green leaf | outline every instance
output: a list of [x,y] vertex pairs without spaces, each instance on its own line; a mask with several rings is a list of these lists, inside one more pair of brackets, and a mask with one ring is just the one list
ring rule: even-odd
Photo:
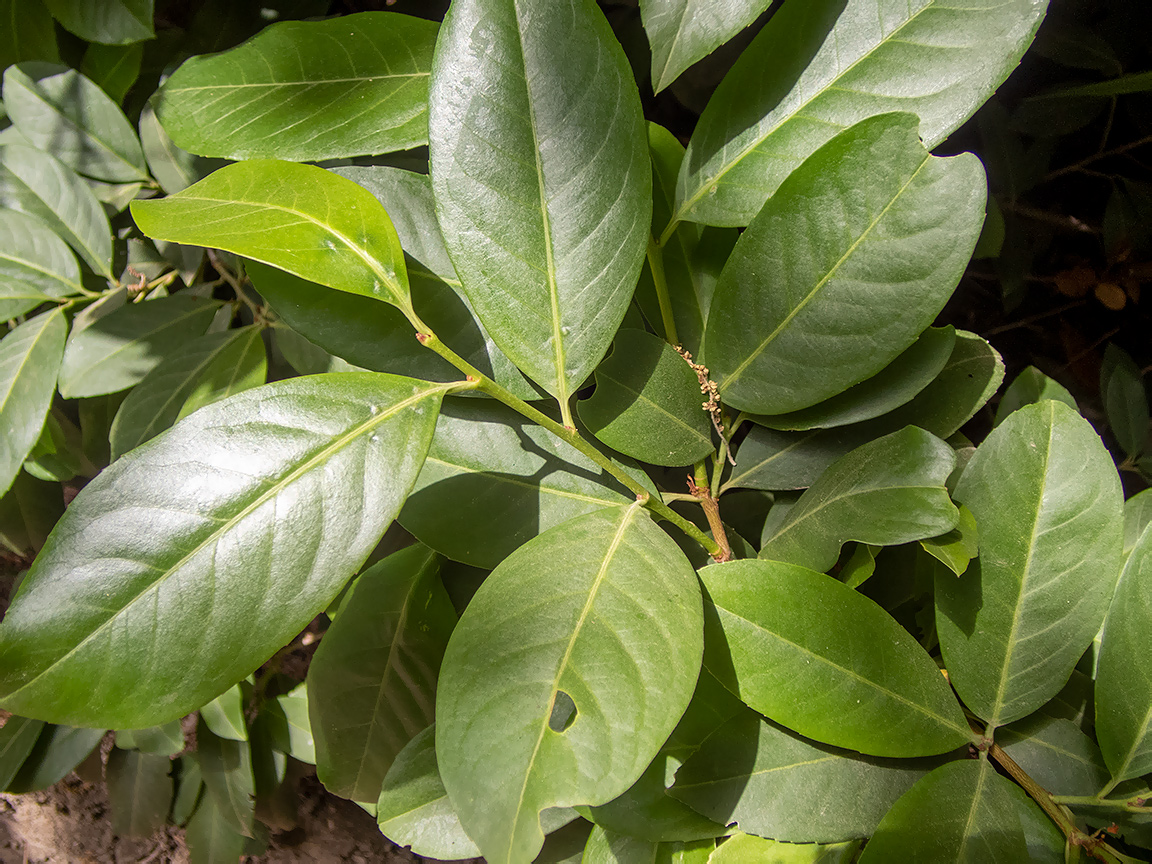
[[149,177],[143,153],[134,131],[117,104],[93,82],[78,71],[57,64],[28,62],[8,68],[3,77],[3,100],[13,123],[30,144],[52,154],[78,173],[109,182],[147,181]]
[[305,161],[387,153],[427,144],[427,102],[432,53],[438,30],[435,22],[393,12],[365,12],[322,21],[287,21],[270,25],[247,42],[222,53],[193,57],[182,64],[165,83],[155,100],[157,116],[172,139],[183,149],[200,155],[236,159],[274,158]]
[[850,540],[879,546],[894,545],[941,534],[956,527],[958,515],[944,485],[955,464],[954,450],[941,440],[917,427],[907,428],[863,445],[836,461],[804,494],[760,551],[759,558],[788,562],[824,572],[835,564],[843,544]]
[[1037,713],[1007,726],[997,729],[995,735],[997,742],[1020,767],[1049,793],[1054,795],[1093,796],[1108,782],[1109,773],[1097,744],[1074,723],[1067,719]]
[[0,30],[0,72],[12,64],[27,60],[59,61],[59,55],[52,17],[40,0],[0,0],[0,20],[5,21],[5,27]]
[[1143,376],[1140,369],[1128,354],[1110,342],[1105,350],[1101,368],[1100,393],[1107,419],[1113,433],[1126,454],[1132,458],[1145,452],[1149,431],[1149,414],[1148,397],[1143,384]]
[[0,340],[0,424],[6,431],[0,438],[0,495],[7,492],[41,434],[55,390],[56,378],[64,351],[64,344],[68,326],[63,312],[57,308],[20,324]]
[[108,44],[125,44],[152,38],[153,0],[43,0],[58,22],[67,30],[87,41]]
[[198,408],[265,383],[267,366],[261,327],[251,326],[234,330],[207,334],[190,341],[150,371],[124,400],[110,428],[111,455],[114,459],[152,438]]
[[95,273],[111,278],[112,237],[107,215],[92,191],[81,178],[50,155],[29,146],[10,144],[0,147],[0,206],[15,209],[39,218],[79,253]]
[[[375,545],[411,487],[430,442],[444,387],[375,373],[347,373],[289,380],[250,390],[204,408],[112,465],[85,487],[69,507],[0,625],[0,704],[11,710],[48,718],[106,719],[109,727],[132,728],[170,721],[197,707],[254,670],[326,607]],[[124,665],[110,659],[127,651],[147,651],[149,663]]]
[[453,633],[443,663],[437,695],[437,755],[442,779],[466,830],[490,862],[526,861],[535,856],[544,841],[538,814],[549,807],[605,803],[631,786],[656,754],[688,704],[698,673],[702,645],[698,590],[693,570],[673,542],[641,511],[639,503],[582,515],[537,536],[506,559],[482,584]]
[[770,0],[741,0],[720,4],[711,4],[697,0],[642,0],[640,10],[651,49],[651,73],[653,90],[658,93],[672,83],[681,73],[752,23],[770,4]]
[[931,156],[917,137],[917,119],[911,114],[886,114],[863,121],[841,133],[813,154],[781,186],[741,236],[718,282],[707,321],[705,359],[725,403],[748,412],[778,414],[808,407],[878,373],[916,340],[946,303],[969,260],[984,217],[986,182],[980,161],[972,154],[943,158]]
[[101,317],[82,329],[76,327],[67,343],[59,375],[60,394],[68,399],[96,396],[119,391],[139,383],[170,354],[203,334],[220,307],[218,301],[208,301],[190,294],[178,295],[122,306]]
[[665,466],[689,466],[713,452],[709,415],[702,407],[700,384],[693,369],[668,343],[642,330],[622,329],[617,335],[612,352],[595,370],[596,388],[592,396],[578,404],[579,417],[600,441],[620,452],[642,461]]
[[1152,89],[1152,72],[1143,72],[1122,76],[1106,81],[1057,89],[1046,93],[1031,97],[1033,99],[1069,98],[1090,96],[1109,97],[1144,92]]
[[173,779],[168,774],[173,763],[165,756],[113,748],[109,755],[105,773],[111,810],[112,830],[117,836],[147,838],[165,825],[174,793]]
[[197,728],[197,756],[206,789],[206,797],[214,800],[220,817],[231,830],[248,837],[254,836],[254,802],[255,786],[249,742],[220,737],[211,732],[202,715]]
[[678,769],[670,794],[720,823],[737,823],[742,831],[792,842],[831,842],[869,836],[888,809],[927,769],[918,763],[881,760],[811,742],[748,711],[733,718],[720,728]]
[[295,760],[308,764],[316,764],[315,745],[310,723],[307,692],[305,684],[300,684],[287,693],[265,703],[264,711],[273,745],[279,752],[292,756]]
[[919,132],[928,148],[935,148],[988,98],[1017,65],[1041,21],[1047,4],[1042,0],[979,0],[961,5],[942,0],[813,0],[786,8],[773,17],[745,51],[709,101],[690,142],[678,186],[677,218],[717,225],[747,225],[797,165],[844,128],[873,115],[894,111],[911,111],[919,117]]
[[159,122],[150,102],[141,113],[139,123],[140,142],[150,171],[166,194],[175,194],[202,179],[224,164],[221,160],[199,157],[176,146]]
[[45,725],[42,721],[11,715],[0,729],[0,790],[6,790],[34,747]]
[[49,533],[64,511],[61,485],[39,481],[22,471],[16,477],[11,487],[0,501],[0,546],[6,547],[19,557],[31,559],[40,551]]
[[357,801],[375,801],[393,760],[412,737],[432,723],[437,673],[450,634],[457,616],[439,578],[439,557],[425,546],[416,545],[395,553],[369,569],[357,579],[341,613],[328,630],[311,663],[307,678],[311,723],[315,735],[317,774],[329,792]]
[[79,267],[73,254],[64,242],[40,220],[14,210],[0,210],[0,317],[6,320],[26,312],[48,299],[72,296],[81,292]]
[[451,5],[438,39],[430,97],[430,170],[444,241],[471,303],[498,346],[521,370],[558,399],[568,417],[568,401],[603,356],[631,300],[645,252],[651,213],[651,174],[639,95],[624,53],[600,11],[590,0],[523,4],[508,0],[468,0]]
[[398,845],[407,846],[417,855],[446,860],[462,859],[480,856],[480,851],[465,832],[443,786],[437,766],[434,740],[435,728],[431,725],[409,741],[396,757],[386,776],[378,799],[377,816],[381,832]]
[[96,472],[84,466],[80,431],[58,407],[49,411],[39,438],[24,463],[24,470],[38,479],[65,483],[82,472],[89,475]]
[[140,42],[124,46],[95,44],[88,45],[84,55],[80,71],[90,80],[98,85],[115,103],[120,104],[140,74],[144,47]]
[[494,567],[514,550],[538,534],[579,515],[633,501],[634,496],[574,448],[505,406],[487,402],[454,400],[443,407],[428,457],[399,517],[402,525],[427,545],[451,559],[486,568]]
[[235,864],[239,861],[245,847],[245,836],[231,828],[222,814],[221,809],[214,796],[204,793],[187,823],[186,840],[189,864]]
[[813,428],[832,428],[879,417],[907,403],[939,376],[951,356],[956,339],[954,327],[949,326],[941,328],[930,328],[922,333],[913,344],[878,373],[837,395],[809,407],[784,414],[755,416],[755,422],[773,429],[801,431]]
[[979,445],[955,491],[956,500],[971,509],[979,529],[981,554],[960,579],[936,577],[936,624],[950,680],[968,708],[993,727],[1024,717],[1056,695],[1102,624],[1120,570],[1122,498],[1118,477],[1106,450],[1088,422],[1062,403],[1048,401],[1016,410]]
[[43,728],[34,746],[19,770],[6,787],[6,791],[19,794],[46,789],[63,779],[97,747],[105,734],[105,730],[47,724]]
[[188,754],[176,760],[179,767],[176,773],[177,779],[177,787],[170,814],[172,823],[177,826],[184,826],[192,815],[200,796],[203,785],[201,771],[197,760],[194,754]]
[[1124,508],[1124,529],[1123,552],[1125,560],[1127,560],[1148,524],[1152,524],[1152,490],[1143,490],[1125,501]]
[[973,864],[1016,864],[1030,859],[1019,815],[1019,807],[1029,805],[1024,792],[1008,780],[1000,776],[986,759],[951,762],[936,769],[922,779],[897,802],[883,819],[859,859],[860,864],[878,864],[895,861],[936,862],[961,862]]
[[699,573],[712,601],[707,607],[705,667],[752,708],[779,723],[817,741],[877,756],[911,757],[944,753],[970,741],[967,723],[946,682],[929,656],[901,626],[871,600],[834,579],[796,565],[753,560],[730,562],[705,568]]
[[857,841],[826,845],[794,844],[772,839],[768,839],[749,834],[738,833],[724,841],[708,859],[709,864],[851,864],[861,844]]
[[182,729],[179,719],[162,725],[133,730],[120,730],[116,732],[116,746],[122,749],[135,749],[143,753],[168,757],[177,755],[186,748]]
[[920,541],[923,549],[946,566],[958,576],[963,575],[970,563],[978,554],[978,532],[974,516],[968,508],[961,505],[958,509],[959,513],[959,521],[956,527],[950,531],[937,537],[929,538]]
[[408,281],[399,241],[386,212],[372,195],[358,185],[315,166],[268,160],[256,160],[228,165],[190,187],[164,199],[132,202],[131,212],[141,230],[150,237],[186,244],[218,248],[261,261],[327,286],[393,303],[405,310],[410,304]]
[[836,574],[837,578],[848,587],[856,589],[871,577],[875,571],[875,556],[881,547],[858,543],[854,547],[850,555]]
[[1116,782],[1152,772],[1152,672],[1141,659],[1147,646],[1149,622],[1152,618],[1152,530],[1145,530],[1128,559],[1107,615],[1100,652],[1095,692],[1097,736],[1107,764]]
[[1005,390],[997,406],[994,424],[999,425],[1009,414],[1026,405],[1048,400],[1060,401],[1077,411],[1077,405],[1075,400],[1066,388],[1033,366],[1029,366],[1019,374]]
[[245,715],[245,701],[240,684],[235,684],[208,703],[202,706],[199,712],[202,721],[215,736],[230,740],[247,741],[249,737]]

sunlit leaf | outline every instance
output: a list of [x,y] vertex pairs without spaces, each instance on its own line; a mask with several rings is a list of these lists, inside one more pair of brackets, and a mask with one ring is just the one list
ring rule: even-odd
[[770,4],[770,0],[739,0],[718,4],[712,4],[698,0],[642,0],[640,10],[652,53],[652,87],[657,94],[674,81],[684,70],[711,52],[754,21]]
[[1078,404],[1066,388],[1033,366],[1029,366],[1018,375],[1004,391],[997,406],[994,424],[999,425],[1010,413],[1026,405],[1046,400],[1062,401],[1075,410]]

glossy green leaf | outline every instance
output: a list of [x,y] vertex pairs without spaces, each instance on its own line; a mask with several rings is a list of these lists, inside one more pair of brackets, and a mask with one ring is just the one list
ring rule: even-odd
[[107,215],[92,191],[81,178],[50,155],[29,146],[10,144],[0,146],[0,205],[38,217],[80,254],[94,272],[111,278],[112,237]]
[[927,771],[918,763],[874,759],[806,740],[748,711],[737,716],[720,728],[680,767],[669,793],[720,823],[737,823],[742,831],[792,842],[830,842],[869,836],[890,806]]
[[357,801],[375,801],[392,761],[413,736],[432,724],[437,672],[457,615],[439,579],[439,557],[425,546],[416,545],[392,554],[357,578],[341,614],[328,630],[310,665],[307,681],[312,729],[315,735],[317,774],[329,792]]
[[42,548],[49,533],[64,511],[64,504],[60,484],[46,483],[23,472],[18,473],[11,487],[0,501],[0,544],[19,557],[31,559]]
[[[285,381],[241,393],[196,412],[165,433],[117,461],[86,486],[69,508],[0,624],[0,705],[46,718],[105,719],[110,727],[131,728],[169,721],[201,705],[231,683],[247,676],[326,607],[375,545],[413,484],[430,441],[444,387],[375,373],[347,373]],[[146,652],[138,665],[112,662],[126,652]]]
[[954,327],[930,328],[920,335],[913,344],[875,375],[826,400],[806,408],[780,415],[758,415],[755,422],[773,429],[799,431],[815,428],[831,428],[869,420],[887,413],[907,403],[938,377],[950,358],[956,339]]
[[922,779],[896,803],[881,822],[859,860],[861,864],[878,864],[896,861],[969,864],[1016,864],[1030,859],[1017,808],[1028,803],[1023,790],[998,774],[988,761],[981,759],[952,762],[939,767]]
[[134,749],[144,753],[169,757],[177,755],[186,748],[182,729],[179,719],[162,725],[133,730],[117,730],[116,735],[116,746],[122,749]]
[[934,662],[906,631],[871,600],[834,579],[794,565],[770,561],[735,561],[704,568],[699,574],[712,600],[707,610],[705,667],[751,708],[813,740],[878,756],[912,757],[942,753],[969,742],[969,731],[961,710]]
[[47,724],[43,728],[32,749],[19,770],[6,787],[7,791],[19,794],[46,789],[55,784],[72,772],[99,744],[105,733],[103,729],[79,728],[68,726]]
[[55,64],[27,62],[9,68],[3,75],[3,96],[5,106],[15,126],[31,145],[51,153],[62,162],[79,173],[99,180],[124,183],[149,180],[145,159],[135,132],[116,103],[93,82],[78,71]]
[[1141,660],[1147,648],[1149,624],[1152,619],[1152,530],[1145,530],[1130,555],[1111,603],[1105,623],[1097,670],[1095,694],[1097,738],[1115,782],[1152,772],[1152,670]]
[[6,23],[0,31],[0,71],[12,64],[27,60],[59,61],[59,56],[53,19],[41,0],[0,0],[0,19]]
[[450,559],[490,569],[532,537],[576,516],[631,501],[635,497],[583,455],[550,433],[502,405],[472,400],[466,403],[454,400],[442,410],[433,442],[417,482],[400,515],[400,523],[423,542]]
[[602,826],[596,826],[590,833],[580,860],[582,864],[655,864],[659,861],[660,843],[642,839],[604,829]]
[[1109,772],[1104,763],[1099,746],[1074,723],[1068,719],[1037,713],[995,731],[996,741],[1024,771],[1052,795],[1093,796],[1108,782]]
[[95,43],[88,46],[84,54],[80,71],[90,80],[99,86],[115,103],[120,104],[140,73],[143,54],[143,44],[137,43],[121,46]]
[[968,707],[992,727],[1026,716],[1057,694],[1102,624],[1120,570],[1122,502],[1118,476],[1104,447],[1088,422],[1062,403],[1048,401],[1014,411],[977,449],[956,488],[955,497],[972,511],[979,529],[981,554],[960,579],[940,576],[936,580],[936,624],[950,680]]
[[45,725],[42,721],[16,716],[9,716],[5,723],[0,729],[0,790],[6,790],[35,745]]
[[43,0],[58,22],[66,29],[87,41],[109,44],[125,44],[152,38],[153,0]]
[[1152,490],[1143,490],[1125,501],[1124,506],[1124,529],[1123,552],[1125,560],[1129,557],[1147,526],[1152,523]]
[[860,845],[858,841],[826,845],[796,844],[739,833],[720,844],[708,860],[709,864],[851,864]]
[[245,715],[245,701],[240,684],[232,686],[211,701],[200,708],[200,718],[214,736],[230,740],[247,741],[249,737]]
[[67,343],[59,375],[60,393],[66,398],[92,397],[119,391],[139,383],[169,355],[203,334],[220,307],[219,303],[188,294],[179,295],[122,306],[99,318],[83,329],[76,327]]
[[64,314],[61,310],[55,309],[24,322],[6,334],[0,342],[0,424],[6,431],[0,438],[0,495],[7,492],[24,462],[40,436],[52,400],[68,327]]
[[691,139],[678,186],[677,218],[717,225],[747,225],[795,167],[841,130],[870,116],[891,111],[911,111],[919,117],[919,133],[932,149],[974,112],[1015,68],[1036,31],[1047,5],[1043,0],[981,0],[960,4],[945,0],[812,0],[787,7],[775,15],[741,56],[708,103]]
[[804,494],[760,551],[759,558],[794,563],[824,573],[836,563],[842,545],[849,540],[875,545],[893,545],[942,534],[957,526],[958,513],[944,485],[955,464],[954,450],[941,440],[917,427],[907,428],[863,445],[836,461]]
[[165,756],[113,748],[109,755],[105,773],[111,810],[112,830],[117,836],[147,838],[165,825],[174,793],[173,779],[168,775],[173,763]]
[[944,159],[930,155],[917,136],[917,119],[911,114],[888,114],[866,120],[842,132],[812,155],[786,181],[741,236],[718,282],[707,321],[705,358],[725,403],[745,411],[775,415],[808,407],[878,373],[916,340],[947,302],[969,259],[984,217],[986,182],[981,162],[971,153]]
[[219,816],[231,830],[248,837],[254,836],[254,803],[255,783],[252,768],[250,745],[246,740],[241,741],[220,737],[211,732],[202,715],[197,728],[197,756],[206,789],[206,796],[214,800]]
[[245,836],[232,828],[225,819],[215,797],[205,792],[187,823],[186,840],[189,864],[235,864],[239,861],[245,846]]
[[29,311],[50,298],[68,297],[81,292],[79,267],[73,254],[64,242],[40,220],[14,210],[0,209],[0,319],[7,320]]
[[580,418],[600,441],[620,452],[642,461],[665,466],[685,466],[698,462],[714,450],[709,415],[703,408],[699,380],[689,364],[666,342],[641,330],[623,329],[618,333],[611,354],[595,369],[596,388],[592,396],[578,404]]
[[269,160],[255,160],[228,165],[183,191],[160,200],[134,201],[131,210],[138,226],[147,236],[185,244],[218,248],[261,261],[332,288],[379,299],[407,308],[410,302],[408,282],[399,241],[386,212],[369,192],[352,182],[315,166]]
[[[690,565],[675,545],[636,504],[579,516],[534,538],[506,559],[480,586],[448,643],[437,693],[437,755],[442,778],[464,827],[490,862],[526,861],[535,856],[544,840],[538,816],[545,808],[605,803],[631,786],[656,754],[688,704],[698,673],[702,641],[697,582]],[[540,578],[552,571],[563,578]]]
[[140,142],[150,171],[166,194],[175,194],[202,179],[224,164],[221,160],[204,158],[190,153],[178,147],[160,124],[152,106],[148,103],[141,113],[139,123]]
[[1061,401],[1076,411],[1077,405],[1075,400],[1066,388],[1033,366],[1029,366],[1018,375],[1005,390],[997,406],[994,424],[999,425],[1010,413],[1026,405],[1047,400]]
[[115,459],[170,427],[175,422],[198,408],[264,383],[268,369],[260,327],[251,326],[234,330],[206,334],[189,342],[150,371],[128,395],[118,411],[110,429],[111,457]]
[[959,506],[959,520],[957,526],[950,531],[939,536],[922,540],[921,545],[923,549],[946,566],[958,576],[963,574],[971,561],[978,553],[978,532],[974,516],[965,506]]
[[444,241],[472,305],[497,344],[517,366],[564,405],[604,355],[632,297],[645,252],[651,213],[651,173],[639,96],[624,53],[598,8],[589,0],[519,3],[508,0],[462,0],[451,5],[438,40],[430,96],[430,169]]
[[719,4],[712,4],[698,0],[641,0],[640,9],[652,54],[651,68],[653,90],[658,93],[673,82],[684,70],[716,49],[754,21],[770,4],[770,0],[740,0]]
[[412,148],[427,142],[427,106],[429,74],[438,27],[435,22],[393,12],[367,12],[319,21],[286,21],[268,26],[247,42],[223,53],[193,57],[180,66],[165,83],[155,100],[157,116],[172,139],[183,149],[200,155],[238,159],[273,158],[304,161],[377,154]]
[[1148,395],[1144,388],[1142,372],[1130,356],[1116,345],[1111,343],[1106,347],[1101,368],[1100,393],[1107,419],[1113,433],[1126,454],[1133,458],[1144,452],[1149,434],[1149,414]]
[[480,851],[464,831],[444,788],[437,766],[435,748],[435,728],[430,726],[412,738],[396,757],[385,779],[378,799],[377,816],[381,832],[398,845],[410,847],[415,854],[446,860],[479,857]]

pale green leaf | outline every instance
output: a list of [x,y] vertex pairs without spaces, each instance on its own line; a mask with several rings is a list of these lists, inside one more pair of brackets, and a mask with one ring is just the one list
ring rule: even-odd
[[427,143],[427,103],[429,74],[438,27],[435,22],[394,12],[367,12],[324,20],[275,22],[242,45],[221,53],[191,57],[169,77],[155,99],[156,114],[167,133],[182,148],[197,155],[238,159],[276,158],[297,161],[317,160],[386,153]]
[[653,90],[658,93],[673,82],[684,70],[707,55],[753,22],[770,4],[770,0],[733,0],[723,3],[711,3],[700,0],[641,0],[640,11],[652,54],[651,66]]
[[589,836],[581,859],[581,864],[654,864],[658,861],[659,843],[634,837],[604,829],[602,826],[595,826]]
[[249,737],[245,712],[245,701],[240,684],[235,684],[211,701],[200,708],[200,718],[210,731],[217,737],[237,741],[247,741]]
[[[444,387],[376,373],[345,373],[285,381],[250,390],[202,409],[106,469],[77,496],[33,566],[0,627],[0,703],[7,709],[48,718],[74,718],[126,729],[167,722],[199,706],[258,667],[328,605],[374,547],[414,482],[430,441]],[[126,665],[109,658],[138,650],[148,661]]]
[[604,16],[591,0],[516,2],[512,0],[462,0],[451,5],[438,39],[430,97],[430,171],[445,244],[476,313],[505,355],[564,405],[602,358],[630,302],[645,253],[651,216],[651,170],[639,96],[629,65]]
[[480,586],[448,643],[437,692],[437,757],[443,781],[465,828],[490,862],[528,861],[536,855],[544,840],[539,815],[546,808],[605,803],[629,788],[653,758],[687,706],[699,671],[702,625],[695,574],[681,552],[636,504],[579,516],[534,538],[506,559]]
[[109,755],[105,775],[111,811],[112,830],[119,837],[149,838],[165,825],[174,792],[173,779],[168,775],[173,763],[165,756],[113,748]]
[[179,719],[162,725],[133,730],[120,730],[116,732],[116,746],[125,749],[135,749],[145,753],[170,757],[178,754],[185,749],[184,736]]
[[950,680],[970,710],[993,727],[1024,717],[1056,695],[1103,622],[1120,569],[1122,496],[1113,463],[1090,424],[1065,405],[1049,400],[1014,411],[976,450],[955,491],[956,500],[972,510],[979,532],[980,556],[958,580],[949,575],[936,577],[936,624]]
[[109,44],[125,44],[152,38],[153,0],[43,0],[58,22],[67,30],[87,41]]
[[1018,375],[1005,390],[997,406],[994,424],[999,425],[1010,413],[1026,405],[1046,400],[1060,401],[1077,411],[1076,401],[1065,387],[1046,375],[1034,366],[1029,366]]
[[224,164],[221,160],[199,157],[178,147],[160,124],[150,102],[141,113],[139,123],[140,142],[150,171],[166,194],[175,194],[200,180]]
[[1124,508],[1124,530],[1123,553],[1126,560],[1131,553],[1147,525],[1152,524],[1152,490],[1143,490],[1125,501]]
[[1018,63],[1045,13],[1046,0],[978,0],[962,3],[949,0],[812,0],[784,5],[740,57],[709,102],[692,136],[678,185],[677,218],[717,225],[747,225],[794,168],[842,129],[871,116],[890,111],[911,111],[919,117],[919,133],[929,148],[934,148],[987,100]]
[[977,529],[975,519],[967,507],[959,506],[959,520],[957,526],[950,531],[939,536],[921,540],[921,545],[924,550],[942,563],[958,576],[965,572],[971,560],[977,556],[979,550]]
[[709,864],[851,864],[860,846],[858,841],[824,845],[810,844],[795,844],[777,840],[764,838],[750,834],[737,833],[719,845],[708,859]]

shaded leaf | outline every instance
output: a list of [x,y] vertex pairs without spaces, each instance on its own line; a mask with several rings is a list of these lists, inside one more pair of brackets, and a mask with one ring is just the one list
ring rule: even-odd
[[1105,350],[1101,368],[1100,393],[1109,425],[1125,453],[1132,458],[1144,452],[1149,432],[1149,415],[1148,396],[1144,388],[1141,370],[1127,353],[1110,342]]
[[770,0],[743,0],[722,4],[703,3],[698,0],[643,0],[640,5],[644,26],[651,48],[651,69],[653,90],[658,93],[670,84],[687,68],[711,52],[754,21],[770,4]]
[[965,572],[970,562],[978,553],[978,532],[975,519],[967,507],[962,505],[958,508],[959,514],[959,521],[956,527],[943,535],[922,540],[921,545],[924,550],[942,563],[958,576]]
[[1124,504],[1124,529],[1123,552],[1126,560],[1130,555],[1147,525],[1152,523],[1152,490],[1144,490],[1126,500]]
[[230,740],[247,741],[249,736],[245,714],[245,701],[240,684],[235,684],[199,709],[200,717],[205,725],[215,736]]
[[445,244],[478,317],[507,357],[564,405],[604,355],[631,299],[645,252],[651,212],[651,173],[639,96],[624,53],[598,8],[587,0],[522,4],[506,0],[468,0],[451,5],[438,39],[430,97],[430,171]]
[[42,721],[12,715],[0,729],[0,790],[7,790],[9,785],[33,749],[45,725]]
[[736,561],[704,568],[699,574],[712,601],[707,607],[705,667],[745,703],[771,719],[817,741],[878,756],[912,757],[942,753],[968,743],[970,735],[960,708],[934,662],[912,637],[874,602],[834,579],[798,566],[771,561]]
[[58,782],[75,769],[99,744],[105,733],[103,729],[78,728],[69,726],[45,724],[31,751],[16,774],[7,785],[6,791],[19,794],[46,789]]
[[410,739],[433,722],[437,672],[457,615],[440,581],[438,555],[418,544],[394,553],[359,575],[339,617],[330,626],[309,667],[307,682],[311,721],[316,740],[317,774],[328,790],[349,800],[375,801],[391,764]]
[[182,728],[179,719],[163,725],[134,730],[117,730],[116,735],[116,746],[122,749],[134,749],[144,753],[165,756],[174,756],[184,750],[185,744]]
[[0,319],[8,320],[29,311],[48,299],[67,297],[81,292],[79,267],[73,254],[64,242],[40,220],[17,211],[0,209]]
[[67,30],[87,41],[109,44],[124,44],[152,38],[153,0],[43,0],[58,22]]
[[984,217],[986,182],[981,162],[972,154],[943,158],[931,156],[917,137],[917,118],[909,114],[887,114],[865,120],[841,133],[813,154],[781,186],[740,237],[715,289],[706,331],[706,361],[725,403],[745,411],[775,415],[809,407],[879,372],[915,341],[945,305],[969,260]]
[[263,716],[266,720],[273,747],[300,762],[308,764],[316,764],[315,744],[309,717],[308,696],[305,684],[300,684],[288,693],[280,695],[265,703]]
[[968,707],[992,727],[1024,717],[1056,695],[1102,624],[1120,568],[1122,494],[1115,468],[1090,424],[1062,403],[1048,401],[1014,411],[977,449],[956,487],[955,498],[973,512],[979,531],[981,555],[958,580],[949,574],[936,576],[936,624],[950,681]]
[[59,61],[59,56],[53,19],[41,0],[0,0],[0,18],[6,25],[0,32],[0,71],[12,64],[27,60]]
[[[248,675],[322,611],[375,545],[411,487],[426,452],[445,387],[374,373],[347,373],[285,381],[248,391],[202,409],[109,467],[79,493],[38,558],[0,626],[0,702],[6,708],[51,718],[107,718],[109,727],[131,728],[169,721],[203,704],[227,685]],[[149,663],[127,666],[109,660],[128,651],[148,651]]]
[[[679,549],[635,504],[580,516],[534,538],[506,559],[480,586],[448,642],[437,694],[437,755],[441,776],[466,830],[490,862],[530,860],[544,843],[538,813],[550,807],[610,801],[634,783],[670,733],[688,703],[699,670],[701,624],[694,573]],[[562,579],[541,579],[560,561],[564,562]]]
[[120,104],[140,73],[143,54],[143,44],[135,43],[123,46],[94,43],[88,46],[84,54],[80,71],[90,80],[101,88],[115,103]]
[[206,797],[214,800],[219,818],[233,831],[248,837],[254,836],[254,806],[255,784],[252,767],[250,746],[247,740],[240,741],[220,737],[211,732],[202,715],[197,728],[197,756],[206,790]]
[[426,144],[428,80],[438,27],[435,22],[393,12],[365,12],[327,20],[278,22],[268,26],[242,45],[218,54],[191,57],[170,76],[155,99],[156,113],[165,130],[180,147],[198,155],[236,159],[273,158],[306,161],[386,153]]
[[165,755],[152,755],[136,751],[113,748],[109,755],[105,772],[111,811],[112,830],[117,836],[147,838],[165,825],[174,793],[173,781],[169,774],[172,763]]
[[997,729],[995,735],[997,742],[1024,771],[1051,795],[1093,796],[1108,782],[1109,773],[1097,744],[1074,723],[1068,719],[1037,713],[1007,726]]
[[198,805],[187,822],[186,840],[189,864],[237,864],[245,846],[245,836],[231,828],[222,814],[215,797],[209,794],[202,794]]
[[175,763],[179,766],[176,772],[177,786],[170,813],[171,821],[174,825],[183,826],[187,823],[200,799],[200,794],[203,787],[202,776],[198,761],[192,753],[179,758]]
[[31,559],[43,546],[49,533],[64,511],[62,492],[60,485],[37,480],[25,472],[19,472],[7,493],[0,500],[0,544],[18,556]]
[[171,139],[160,123],[150,102],[141,112],[139,123],[139,132],[142,149],[150,171],[166,194],[175,194],[202,179],[225,163],[220,160],[200,157],[179,148]]
[[1026,405],[1047,400],[1059,401],[1078,411],[1075,400],[1065,387],[1047,376],[1034,366],[1029,366],[1018,375],[1005,390],[997,406],[994,423],[998,425],[1012,412]]

